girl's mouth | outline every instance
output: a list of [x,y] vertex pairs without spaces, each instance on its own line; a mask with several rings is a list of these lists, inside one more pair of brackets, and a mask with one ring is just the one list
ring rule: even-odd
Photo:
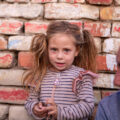
[[63,67],[64,65],[64,63],[57,63],[55,64],[59,67]]

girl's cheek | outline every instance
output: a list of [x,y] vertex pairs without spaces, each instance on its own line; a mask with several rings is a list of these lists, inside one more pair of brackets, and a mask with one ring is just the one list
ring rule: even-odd
[[64,52],[65,55],[70,55],[72,53],[68,52]]
[[56,54],[58,52],[54,51],[50,51],[49,54]]

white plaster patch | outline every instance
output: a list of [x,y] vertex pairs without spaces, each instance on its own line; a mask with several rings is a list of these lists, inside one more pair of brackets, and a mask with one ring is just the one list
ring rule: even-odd
[[110,76],[111,84],[111,88],[114,88],[114,75],[112,75]]
[[106,60],[107,68],[112,71],[116,68],[117,68],[116,57],[115,55],[107,54],[106,56]]
[[105,44],[106,48],[105,49],[106,52],[112,52],[110,51],[114,50],[114,44],[113,39],[107,39],[106,41],[105,39]]

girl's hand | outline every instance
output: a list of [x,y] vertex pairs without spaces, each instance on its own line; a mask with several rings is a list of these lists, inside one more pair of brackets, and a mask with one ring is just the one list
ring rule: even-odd
[[47,108],[43,106],[41,102],[39,103],[34,105],[33,109],[33,113],[38,117],[42,117],[40,118],[45,117],[46,117],[48,113],[47,109],[45,109]]
[[56,119],[57,119],[57,113],[58,115],[57,106],[55,103],[53,98],[48,98],[46,101],[47,107],[46,108],[48,112],[48,116],[52,116],[51,115]]

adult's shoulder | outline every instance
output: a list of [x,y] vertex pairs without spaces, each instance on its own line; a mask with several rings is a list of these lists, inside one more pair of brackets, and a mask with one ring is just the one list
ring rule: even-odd
[[106,97],[101,100],[98,106],[97,114],[96,115],[96,119],[94,120],[120,120],[120,91],[117,92],[112,94]]
[[101,104],[105,106],[116,103],[118,100],[120,103],[120,90],[117,92],[113,93],[110,95],[104,98],[100,101],[100,105]]

